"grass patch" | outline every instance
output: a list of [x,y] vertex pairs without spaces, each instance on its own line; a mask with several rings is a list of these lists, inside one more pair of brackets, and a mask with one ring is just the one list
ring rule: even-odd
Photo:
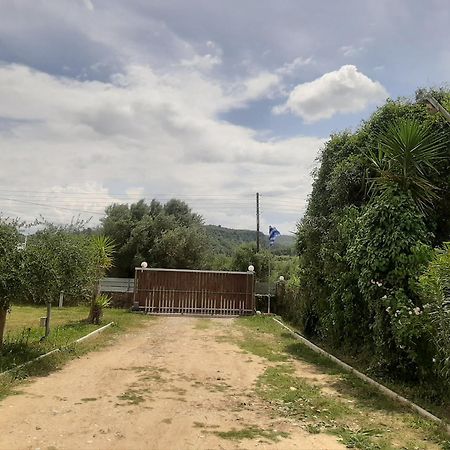
[[387,412],[405,412],[409,411],[405,406],[384,395],[376,388],[366,383],[362,380],[354,375],[349,373],[343,373],[332,385],[333,388],[346,397],[350,397],[355,400],[355,405],[359,408],[374,410],[383,410]]
[[305,380],[294,375],[292,366],[284,364],[267,368],[263,375],[260,376],[257,382],[257,393],[264,399],[276,405],[276,409],[284,415],[289,416],[294,416],[298,419],[306,421],[312,420],[317,421],[324,421],[330,426],[335,423],[336,419],[346,416],[351,412],[348,406],[344,404],[339,400],[334,399],[322,394],[319,387],[312,385]]
[[352,349],[348,347],[341,348],[337,347],[331,347],[325,342],[314,342],[322,348],[353,367],[377,381],[388,388],[410,400],[439,417],[450,423],[450,398],[442,394],[432,383],[422,384],[395,379],[395,374],[390,377],[380,371],[380,369],[375,370],[372,364],[372,355],[370,349],[366,349],[358,354],[352,353]]
[[224,382],[220,382],[222,383],[211,384],[207,385],[208,390],[211,392],[223,392],[227,391],[232,388],[232,386]]
[[212,319],[204,318],[198,318],[196,321],[194,328],[194,329],[199,330],[206,330],[210,328],[213,324],[211,320]]
[[229,431],[214,431],[213,433],[219,437],[223,439],[238,441],[245,439],[249,439],[264,438],[273,442],[278,442],[281,438],[285,438],[289,436],[289,434],[284,432],[280,432],[272,429],[266,430],[255,426],[251,426],[239,430],[233,429]]
[[450,438],[447,432],[443,428],[443,427],[436,423],[428,421],[419,416],[418,416],[411,413],[403,417],[404,423],[410,427],[416,429],[422,433],[428,440],[434,443],[441,445],[444,450],[450,450]]
[[322,372],[332,375],[340,374],[342,371],[338,365],[330,359],[316,352],[299,341],[293,341],[293,337],[287,332],[283,332],[282,335],[286,340],[286,344],[284,350],[293,357],[297,359],[300,359],[306,362],[319,367]]
[[202,422],[200,422],[194,421],[194,428],[211,429],[215,429],[219,428],[219,425],[209,425]]
[[[335,432],[339,436],[341,441],[348,448],[354,448],[364,450],[391,450],[393,447],[389,443],[382,439],[383,433],[379,430],[374,429],[360,430],[354,431],[347,429],[342,429]],[[405,448],[419,448],[414,445],[413,447],[402,447]],[[378,440],[374,443],[374,438]]]
[[55,308],[52,312],[52,326],[51,333],[47,339],[41,340],[44,330],[38,326],[39,318],[47,313],[44,307],[21,306],[15,306],[7,320],[7,331],[5,335],[4,344],[0,352],[0,372],[16,367],[56,348],[66,347],[79,338],[112,321],[116,324],[116,332],[125,329],[144,321],[144,317],[132,314],[125,310],[111,309],[105,311],[102,325],[95,325],[84,322],[89,310],[87,306],[79,307]]
[[[450,450],[449,437],[442,428],[412,413],[402,405],[385,396],[376,389],[353,375],[345,372],[331,360],[313,351],[300,342],[269,317],[257,316],[238,320],[238,326],[244,337],[236,340],[239,346],[269,361],[283,363],[269,366],[257,381],[256,392],[261,398],[269,403],[278,414],[297,421],[310,433],[319,433],[323,431],[336,435],[349,448],[385,450],[395,448],[416,449],[429,448],[431,441],[435,447]],[[293,360],[297,359],[318,368],[329,377],[313,384],[307,379],[296,376]],[[325,388],[331,387],[336,394],[321,389],[321,385]],[[415,418],[416,422],[411,422],[411,418]],[[266,345],[263,349],[262,342]]]
[[[14,394],[22,381],[32,376],[45,376],[56,370],[60,369],[67,361],[98,349],[113,342],[116,336],[123,332],[148,323],[149,317],[133,314],[125,310],[107,309],[104,314],[103,323],[99,326],[83,323],[81,320],[88,316],[88,307],[68,307],[54,310],[52,331],[48,339],[40,341],[43,330],[37,327],[29,330],[22,326],[28,326],[32,320],[36,322],[40,316],[45,314],[45,307],[18,306],[13,308],[12,313],[7,322],[8,329],[7,340],[0,354],[0,371],[14,369],[5,375],[0,375],[0,400],[8,395]],[[115,325],[96,336],[79,344],[70,344],[75,340],[104,325],[114,320]],[[60,351],[38,361],[31,362],[21,369],[16,367],[54,349],[61,347]]]
[[273,362],[280,362],[288,360],[288,355],[282,353],[275,348],[275,349],[268,344],[268,339],[265,339],[264,336],[260,339],[253,336],[249,333],[245,333],[244,340],[240,342],[240,347],[245,351],[266,359]]

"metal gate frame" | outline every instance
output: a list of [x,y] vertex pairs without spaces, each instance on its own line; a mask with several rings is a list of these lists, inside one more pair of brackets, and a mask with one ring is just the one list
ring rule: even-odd
[[134,301],[141,311],[148,314],[167,314],[174,315],[178,314],[232,316],[255,314],[255,298],[254,291],[255,281],[253,272],[206,271],[198,270],[147,268],[135,268]]

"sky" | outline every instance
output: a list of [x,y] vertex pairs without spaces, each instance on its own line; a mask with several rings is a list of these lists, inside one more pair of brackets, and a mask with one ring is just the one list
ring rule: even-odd
[[188,0],[0,0],[0,211],[3,217],[19,217],[28,220],[41,216],[56,223],[66,223],[79,216],[97,225],[107,204],[156,198],[164,202],[173,197],[184,199],[210,223],[235,228],[255,228],[255,193],[260,192],[262,231],[272,224],[285,234],[292,232],[305,210],[318,154],[331,133],[355,128],[388,98],[412,97],[417,87],[438,86],[450,80],[450,9],[448,0],[278,0]]

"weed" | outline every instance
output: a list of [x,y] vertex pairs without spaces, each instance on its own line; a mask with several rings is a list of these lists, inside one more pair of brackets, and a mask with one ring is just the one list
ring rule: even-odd
[[[144,397],[141,395],[139,391],[129,389],[122,394],[117,397],[118,399],[126,402],[126,405],[136,405],[141,403],[145,401]],[[118,405],[123,406],[123,405],[118,404]]]
[[219,428],[219,425],[208,425],[202,422],[200,422],[194,421],[194,428],[212,429],[216,429]]
[[311,424],[307,424],[305,428],[307,432],[308,432],[311,434],[318,434],[322,431],[320,426],[315,425]]
[[255,426],[250,426],[239,430],[233,429],[229,431],[214,431],[213,433],[223,439],[234,440],[241,441],[239,440],[248,439],[264,438],[274,442],[278,442],[281,438],[285,438],[289,436],[289,434],[284,432],[280,432],[272,429],[267,430],[259,428]]
[[387,450],[392,448],[388,443],[382,442],[373,442],[373,437],[380,437],[381,435],[380,431],[376,430],[362,430],[354,431],[347,429],[340,429],[335,432],[340,436],[341,441],[345,444],[347,448],[355,448],[363,450]]

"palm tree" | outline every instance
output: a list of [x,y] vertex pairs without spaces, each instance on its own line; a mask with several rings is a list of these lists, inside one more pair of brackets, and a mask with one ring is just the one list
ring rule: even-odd
[[371,179],[371,191],[385,193],[389,188],[396,187],[402,191],[411,195],[422,212],[433,205],[433,201],[439,198],[437,193],[438,189],[430,180],[430,174],[438,174],[437,166],[438,162],[443,159],[443,153],[446,143],[439,134],[434,132],[429,126],[421,124],[414,119],[400,119],[393,123],[383,132],[378,135],[378,150],[368,152],[368,159],[377,176]]
[[[100,282],[110,268],[113,267],[113,255],[115,250],[115,246],[113,241],[110,237],[102,235],[94,236],[92,242],[92,247],[94,263],[94,269],[95,273],[94,278],[94,291],[92,297],[89,316],[87,320],[91,323],[95,323],[98,318],[98,302],[97,300],[100,296]],[[101,304],[104,304],[103,300]]]

